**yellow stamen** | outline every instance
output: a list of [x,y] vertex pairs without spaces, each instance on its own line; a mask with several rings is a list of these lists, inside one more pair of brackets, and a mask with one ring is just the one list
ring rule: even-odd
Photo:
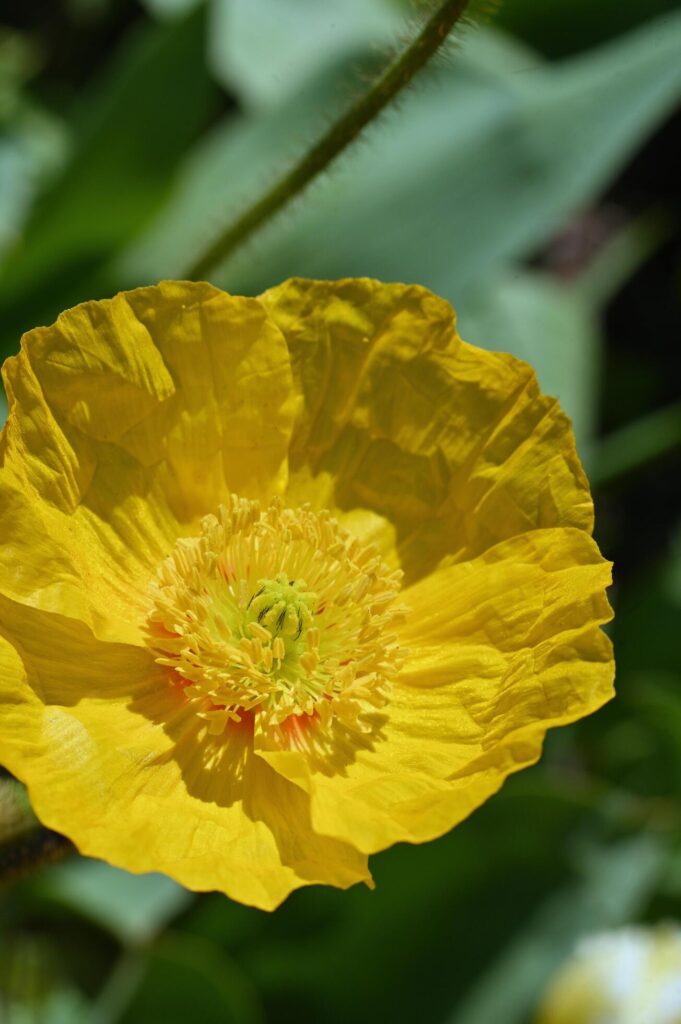
[[[366,717],[387,702],[390,681],[400,668],[402,655],[395,641],[394,625],[405,609],[392,606],[401,582],[401,574],[383,565],[373,548],[364,547],[339,526],[327,511],[283,508],[278,500],[263,509],[258,502],[232,497],[230,503],[202,521],[200,536],[181,540],[160,568],[153,588],[153,606],[148,619],[148,641],[159,663],[170,667],[188,684],[184,691],[213,735],[221,733],[229,722],[240,722],[246,712],[257,714],[259,730],[282,738],[281,724],[312,715],[320,728],[327,729],[334,719],[361,734],[369,729]],[[286,730],[294,742],[314,742],[297,725]]]

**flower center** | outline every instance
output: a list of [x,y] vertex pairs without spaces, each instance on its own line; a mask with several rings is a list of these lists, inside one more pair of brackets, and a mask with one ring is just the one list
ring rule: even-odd
[[257,716],[259,730],[279,738],[299,733],[303,716],[326,727],[333,719],[354,731],[370,732],[372,715],[387,702],[390,681],[401,667],[401,653],[393,628],[405,610],[394,605],[403,575],[385,566],[372,547],[362,546],[325,511],[283,508],[277,499],[264,509],[258,502],[235,497],[201,522],[200,536],[180,539],[160,568],[152,588],[153,606],[148,619],[148,642],[159,663],[169,667],[211,732],[219,735],[230,722],[241,722],[245,715]]
[[275,580],[267,579],[259,581],[258,588],[249,601],[247,608],[250,613],[257,616],[257,622],[268,628],[271,634],[299,638],[302,634],[304,627],[312,624],[314,612],[318,604],[317,594],[307,591],[305,582],[301,580],[288,580],[286,574],[280,573]]

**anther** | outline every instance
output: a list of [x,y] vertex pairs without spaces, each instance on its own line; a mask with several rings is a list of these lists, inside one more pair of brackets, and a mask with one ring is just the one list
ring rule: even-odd
[[284,659],[285,653],[285,647],[284,642],[281,637],[276,637],[272,644],[272,651],[274,658],[280,661]]

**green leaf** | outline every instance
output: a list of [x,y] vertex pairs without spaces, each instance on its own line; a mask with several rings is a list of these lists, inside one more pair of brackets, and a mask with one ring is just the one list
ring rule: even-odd
[[552,896],[519,934],[513,937],[508,949],[483,974],[473,989],[449,1019],[448,1024],[522,1024],[528,1021],[543,989],[552,973],[571,951],[579,939],[598,930],[616,927],[634,919],[649,898],[660,876],[663,857],[662,847],[651,837],[642,836],[602,849],[594,849],[584,863],[582,879]]
[[658,564],[647,564],[644,571],[638,575],[621,595],[618,604],[617,615],[613,624],[613,635],[618,649],[618,663],[622,674],[650,672],[677,674],[681,663],[681,632],[678,625],[681,620],[681,523]]
[[374,130],[369,145],[359,149],[301,205],[297,216],[277,222],[254,247],[228,266],[224,278],[233,290],[254,290],[293,273],[325,278],[364,273],[382,278],[419,281],[448,297],[456,298],[512,257],[526,256],[544,243],[578,207],[593,200],[681,94],[681,14],[644,28],[636,34],[563,65],[543,66],[534,60],[520,70],[510,61],[493,72],[485,52],[489,37],[476,32],[449,69],[405,99],[399,113]]
[[316,0],[230,0],[230,3],[213,3],[211,10],[210,50],[212,67],[227,87],[235,92],[246,106],[254,110],[280,106],[295,95],[309,79],[329,65],[346,59],[376,44],[386,44],[404,25],[404,19],[395,4],[387,0],[327,0],[323,5]]
[[206,239],[214,234],[219,224],[227,221],[254,195],[254,187],[264,187],[282,167],[283,154],[295,153],[292,139],[300,143],[314,130],[324,126],[324,110],[332,107],[349,69],[341,67],[324,75],[283,110],[259,117],[238,115],[227,118],[198,145],[184,164],[169,202],[148,232],[117,258],[110,269],[111,286],[133,286],[141,282],[182,276],[183,267],[204,249]]
[[2,953],[0,960],[0,1021],[9,1024],[78,1024],[85,1024],[88,1004],[82,993],[64,971],[59,953],[47,935],[38,930],[12,929],[0,936],[0,946]]
[[[340,165],[215,276],[232,291],[252,293],[293,274],[330,278],[356,274],[421,282],[459,303],[466,290],[497,274],[512,257],[524,256],[545,242],[573,210],[594,198],[681,95],[681,16],[674,16],[576,60],[552,67],[490,32],[474,31],[450,64],[413,91]],[[214,237],[218,224],[230,219],[288,164],[292,139],[303,141],[328,105],[322,82],[306,92],[309,108],[302,110],[299,100],[253,118],[227,124],[196,150],[167,206],[139,244],[116,267],[117,279],[136,281],[179,275],[205,240]]]
[[[667,544],[660,530],[646,540],[647,545],[657,545],[657,562],[649,556],[641,570],[621,584],[617,596],[615,617],[611,630],[616,652],[618,697],[609,708],[605,719],[584,724],[592,736],[592,762],[598,771],[614,783],[657,803],[657,816],[662,825],[680,824],[678,794],[681,783],[681,639],[681,528]],[[657,512],[651,505],[651,515],[656,516]]]
[[143,0],[144,5],[152,14],[158,18],[170,19],[179,18],[186,14],[205,0]]
[[160,932],[170,920],[187,907],[192,898],[191,894],[170,879],[160,874],[133,875],[100,861],[84,859],[72,859],[47,871],[42,887],[43,892],[78,911],[109,930],[125,943],[138,944],[146,942]]
[[39,50],[28,36],[5,30],[0,25],[0,256],[15,242],[23,226],[37,191],[65,162],[68,151],[68,134],[64,125],[55,116],[48,113],[30,98],[26,85],[40,63]]
[[501,5],[498,15],[499,21],[515,33],[546,52],[557,55],[578,51],[610,38],[617,33],[631,29],[639,23],[678,6],[678,0],[602,0],[598,3],[588,0],[551,0],[550,5],[543,0],[516,0]]
[[602,439],[590,452],[588,461],[593,482],[598,486],[612,484],[676,450],[681,450],[681,401],[661,408],[622,427]]
[[0,1021],[6,1019],[7,1024],[75,1024],[93,1024],[88,1002],[77,990],[65,988],[51,992],[38,1002],[21,1003],[13,1002],[6,1004],[6,1017],[0,1017]]
[[166,1024],[181,1024],[193,1020],[206,1024],[259,1024],[263,1019],[255,992],[239,969],[217,946],[200,937],[168,934],[147,952],[135,991],[120,1015],[115,1016],[116,1024],[148,1024],[153,1021],[162,1021]]
[[6,260],[0,278],[0,308],[3,314],[3,332],[6,349],[15,349],[20,332],[49,320],[65,306],[97,294],[92,288],[97,267],[147,221],[164,200],[177,162],[211,118],[219,98],[217,86],[211,81],[203,59],[205,28],[205,13],[200,9],[179,20],[162,24],[143,24],[126,38],[114,62],[96,86],[87,91],[82,107],[74,113],[74,143],[70,160],[36,206],[22,236]]

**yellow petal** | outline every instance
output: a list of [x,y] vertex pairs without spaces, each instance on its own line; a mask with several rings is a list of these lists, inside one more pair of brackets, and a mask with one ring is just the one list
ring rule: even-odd
[[287,339],[300,403],[291,447],[289,499],[294,505],[300,495],[320,507],[366,507],[396,525],[399,555],[409,579],[417,579],[445,559],[458,560],[474,557],[499,541],[533,529],[560,526],[592,530],[593,511],[588,485],[576,454],[570,424],[555,401],[540,394],[532,368],[510,356],[490,353],[462,343],[456,332],[452,307],[421,287],[385,284],[366,279],[322,283],[295,279],[265,293],[260,299]]
[[536,531],[504,541],[474,560],[445,567],[406,590],[402,596],[410,611],[399,640],[411,651],[387,705],[387,720],[369,749],[360,750],[342,772],[331,774],[315,769],[298,754],[260,752],[269,763],[312,795],[312,826],[322,833],[349,840],[368,854],[398,841],[422,842],[449,830],[498,789],[509,774],[538,760],[546,729],[573,721],[597,709],[612,696],[613,665],[611,645],[599,626],[611,617],[604,590],[610,579],[610,569],[587,534],[570,528]]
[[82,623],[0,599],[0,716],[3,738],[3,763],[26,784],[39,820],[72,839],[82,852],[135,872],[162,871],[195,890],[219,890],[242,902],[270,910],[296,888],[319,882],[344,888],[358,881],[371,882],[365,857],[345,843],[316,835],[310,827],[309,797],[253,755],[249,734],[232,729],[227,740],[205,736],[205,723],[188,711],[182,692],[140,647],[97,641]]
[[293,412],[289,358],[283,338],[256,300],[232,297],[204,283],[168,282],[118,295],[112,300],[86,303],[62,314],[53,327],[37,329],[24,336],[21,355],[6,362],[5,373],[10,409],[3,440],[3,468],[0,486],[0,590],[14,599],[81,618],[101,637],[137,642],[149,578],[179,535],[194,530],[199,517],[214,510],[231,490],[244,496],[269,498],[286,486],[287,452]]

